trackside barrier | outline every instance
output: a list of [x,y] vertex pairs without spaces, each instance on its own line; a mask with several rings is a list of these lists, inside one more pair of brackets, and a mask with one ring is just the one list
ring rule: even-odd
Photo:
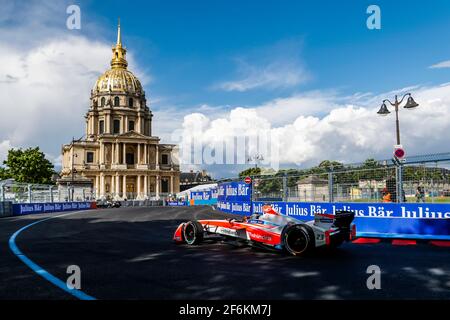
[[192,205],[216,205],[217,203],[217,197],[218,193],[217,189],[210,189],[212,190],[196,191],[191,191],[190,194],[190,200],[189,204]]
[[168,201],[167,204],[169,206],[187,206],[188,204],[186,202],[178,201]]
[[357,235],[361,237],[375,237],[421,239],[450,240],[450,204],[414,203],[341,203],[319,202],[290,202],[268,201],[254,201],[246,194],[238,195],[233,188],[240,187],[243,183],[232,182],[219,185],[219,197],[217,207],[220,211],[241,215],[250,215],[254,213],[262,213],[262,205],[271,204],[276,211],[282,214],[291,216],[300,220],[313,220],[315,213],[334,213],[338,210],[347,210],[355,212],[355,221],[357,228]]
[[163,206],[165,205],[165,201],[163,200],[129,200],[125,201],[121,201],[121,206],[126,207],[139,207],[146,206],[144,207],[153,206]]
[[12,212],[14,216],[24,215],[31,214],[48,213],[69,211],[84,210],[95,209],[97,205],[93,202],[64,202],[60,203],[37,203],[15,204],[12,205]]
[[3,217],[12,216],[12,202],[8,201],[3,201],[1,202],[0,203],[0,217]]

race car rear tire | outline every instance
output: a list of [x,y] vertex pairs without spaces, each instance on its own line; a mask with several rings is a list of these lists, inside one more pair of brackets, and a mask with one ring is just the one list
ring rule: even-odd
[[289,254],[296,256],[300,255],[305,254],[310,251],[315,245],[315,239],[313,230],[308,225],[300,224],[293,224],[295,225],[290,225],[285,228],[282,233],[282,242],[285,249]]
[[189,221],[184,225],[183,232],[183,237],[185,242],[190,245],[195,245],[200,243],[203,241],[204,233],[202,224],[197,221]]

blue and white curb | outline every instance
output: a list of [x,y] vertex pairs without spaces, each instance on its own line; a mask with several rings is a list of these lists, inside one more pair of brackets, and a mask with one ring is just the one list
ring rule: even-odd
[[35,225],[43,222],[48,220],[72,214],[79,213],[77,212],[72,212],[67,214],[59,215],[43,219],[32,223],[25,226],[18,230],[10,237],[9,241],[9,245],[10,249],[20,260],[37,274],[57,287],[61,289],[70,294],[78,299],[83,300],[95,300],[97,299],[87,294],[80,290],[68,287],[66,283],[53,275],[34,262],[25,255],[18,247],[16,243],[16,239],[19,234],[23,231]]

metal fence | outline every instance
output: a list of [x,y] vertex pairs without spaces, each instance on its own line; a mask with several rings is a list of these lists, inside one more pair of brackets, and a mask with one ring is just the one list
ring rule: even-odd
[[450,203],[450,154],[440,154],[448,156],[429,160],[430,156],[417,157],[409,162],[379,161],[374,161],[368,164],[352,165],[336,169],[330,168],[316,168],[312,170],[303,170],[299,172],[292,170],[282,172],[269,176],[253,177],[253,200],[258,201],[312,202],[413,202]]
[[95,199],[95,190],[88,187],[82,187],[62,186],[35,184],[18,183],[12,180],[4,180],[0,182],[0,201],[8,201],[14,203],[48,203],[57,202],[80,201],[90,201]]

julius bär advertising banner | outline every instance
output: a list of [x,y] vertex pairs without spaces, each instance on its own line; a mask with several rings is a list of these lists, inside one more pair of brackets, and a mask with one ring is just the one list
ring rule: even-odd
[[251,215],[252,205],[250,201],[218,201],[217,204],[217,208],[222,211],[228,213],[230,213],[242,215]]
[[192,191],[190,195],[190,199],[193,200],[195,205],[213,205],[217,203],[217,197],[214,197],[215,194],[218,194],[213,192],[213,190],[209,190],[205,191]]
[[21,215],[43,213],[60,212],[64,211],[83,210],[92,209],[92,202],[64,202],[62,203],[35,203],[17,204],[13,204],[13,215]]
[[218,197],[218,190],[217,188],[213,188],[212,190],[211,188],[211,198],[213,199],[217,199]]
[[[334,213],[338,210],[346,210],[355,212],[355,220],[358,236],[394,237],[398,238],[437,239],[450,239],[450,204],[414,203],[337,203],[315,202],[269,202],[277,212],[294,217],[300,220],[313,220],[315,213]],[[229,182],[218,185],[218,209],[225,212],[242,215],[249,215],[253,213],[262,213],[262,206],[268,202],[252,202],[251,195],[251,185],[244,182]]]
[[219,184],[217,191],[218,196],[217,207],[218,209],[224,212],[245,215],[250,215],[252,207],[251,202],[252,194],[251,185],[244,182],[228,182]]
[[190,198],[194,200],[210,200],[211,198],[211,191],[209,190],[207,191],[191,191],[191,193]]
[[[358,236],[397,237],[427,239],[446,239],[450,240],[450,204],[401,203],[403,204],[389,203],[346,203],[282,202],[274,202],[270,203],[277,212],[297,218],[301,220],[312,220],[315,213],[334,213],[338,210],[345,210],[355,212],[355,220]],[[267,202],[253,202],[252,207],[253,213],[262,213],[262,207]]]
[[251,185],[244,182],[226,182],[228,183],[223,183],[218,186],[218,201],[230,201],[239,202],[246,201],[250,202],[252,193]]
[[167,202],[167,205],[170,206],[185,206],[187,205],[186,202],[178,201],[171,201]]

